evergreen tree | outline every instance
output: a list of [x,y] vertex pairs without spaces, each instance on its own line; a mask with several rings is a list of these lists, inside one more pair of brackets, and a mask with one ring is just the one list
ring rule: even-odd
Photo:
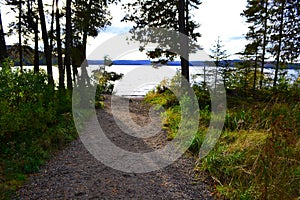
[[[244,55],[248,55],[249,58],[254,57],[254,67],[253,84],[253,90],[257,89],[256,88],[257,76],[258,72],[257,71],[259,59],[259,51],[258,51],[260,43],[259,39],[255,41],[254,41],[251,43],[247,44],[245,50]],[[263,80],[263,77],[260,77],[259,81]]]
[[[192,20],[191,16],[188,12],[192,9],[198,9],[198,6],[202,3],[198,0],[179,0],[175,1],[167,0],[154,1],[150,0],[138,0],[131,3],[127,3],[124,7],[128,12],[123,19],[123,21],[130,21],[135,23],[131,32],[141,34],[139,35],[135,35],[133,39],[136,40],[142,41],[143,34],[147,34],[146,37],[155,37],[150,33],[137,32],[145,28],[165,28],[171,30],[178,31],[189,36],[195,42],[200,35],[199,33],[195,32],[195,29],[199,27],[199,24]],[[188,61],[182,57],[184,57],[188,59],[188,55],[187,51],[190,51],[191,45],[189,41],[184,41],[180,40],[180,47],[183,48],[182,51],[185,55],[181,56],[181,67],[182,75],[189,81],[189,74]],[[147,53],[148,57],[153,58],[159,58],[159,62],[164,64],[167,60],[171,60],[177,55],[173,52],[170,52],[166,49],[162,49],[161,47],[156,49],[153,51],[148,51]],[[166,41],[160,41],[163,47],[164,42],[169,44],[171,43],[170,39]]]
[[[245,37],[250,41],[249,45],[257,46],[257,55],[261,55],[261,72],[260,87],[262,87],[263,71],[265,64],[265,58],[266,52],[269,52],[271,57],[275,59],[275,73],[273,85],[276,86],[278,79],[278,75],[280,68],[288,63],[293,63],[299,59],[300,30],[299,9],[299,0],[248,0],[247,8],[243,11],[242,15],[246,17],[249,24],[249,31]],[[258,60],[260,60],[258,56]]]
[[[108,11],[107,2],[104,0],[75,0],[73,13],[74,13],[72,22],[73,26],[73,43],[74,47],[78,46],[82,46],[84,52],[82,53],[86,54],[87,36],[96,37],[101,29],[103,29],[111,24],[110,20],[111,20],[110,12]],[[83,56],[86,57],[86,55]],[[112,2],[114,1],[109,1]]]
[[[271,0],[247,0],[247,4],[246,8],[241,15],[247,18],[246,22],[250,24],[249,27],[249,31],[246,36],[246,39],[251,41],[250,43],[252,42],[257,45],[257,55],[261,55],[261,72],[259,72],[263,75],[264,73],[264,69],[267,49],[267,44],[268,46],[270,28],[269,27],[270,6],[269,1]],[[262,77],[261,75],[260,84],[260,89],[262,86],[263,76]]]
[[32,0],[27,0],[26,5],[27,3],[27,11],[26,16],[27,32],[34,32],[34,72],[37,73],[39,72],[39,48],[39,31],[38,27],[39,23],[39,19],[36,6],[36,1]]
[[273,85],[276,86],[277,84],[279,73],[281,66],[285,66],[287,63],[291,63],[299,58],[300,29],[299,12],[299,1],[287,0],[273,0],[272,5],[272,11],[271,20],[273,25],[271,31],[271,35],[272,45],[270,51],[275,58],[275,73]]
[[24,1],[16,0],[8,0],[5,5],[9,5],[11,9],[16,15],[17,20],[9,24],[9,28],[8,35],[18,35],[18,45],[19,47],[17,52],[18,56],[19,64],[22,72],[23,66],[23,61],[28,61],[28,57],[30,57],[33,55],[28,55],[28,50],[26,53],[26,46],[29,40],[34,39],[36,52],[35,50],[34,55],[34,68],[35,72],[38,72],[38,65],[39,61],[38,46],[38,17],[36,6],[36,1],[32,0],[22,0]]
[[18,13],[17,22],[13,22],[8,26],[10,27],[9,34],[13,34],[11,33],[15,30],[17,30],[18,38],[19,52],[18,50],[19,60],[19,65],[22,73],[23,69],[23,57],[22,38],[22,34],[26,32],[24,27],[26,27],[25,21],[22,19],[25,18],[23,10],[23,6],[24,2],[23,0],[9,0],[5,3],[10,6],[11,6],[12,11],[16,13]]
[[86,70],[87,62],[85,61],[86,57],[86,52],[87,40],[88,36],[94,37],[98,36],[99,31],[104,28],[111,24],[111,18],[110,14],[108,10],[107,3],[117,2],[113,0],[109,1],[103,0],[75,0],[73,7],[73,17],[72,26],[73,24],[72,31],[72,48],[71,53],[73,69],[73,74],[77,76],[77,68],[81,66],[82,75],[81,78],[85,79],[86,83],[89,84],[89,79],[87,78],[87,74]]
[[225,86],[227,85],[228,77],[228,71],[227,66],[228,68],[229,64],[226,60],[229,56],[226,51],[226,50],[222,49],[224,48],[224,45],[222,45],[222,40],[221,42],[220,37],[218,37],[218,38],[215,45],[214,44],[212,49],[210,49],[210,50],[212,54],[210,56],[214,61],[215,64],[217,68],[214,72],[215,74],[214,73],[215,79],[214,77],[215,82],[215,86],[216,88],[218,72],[221,72]]

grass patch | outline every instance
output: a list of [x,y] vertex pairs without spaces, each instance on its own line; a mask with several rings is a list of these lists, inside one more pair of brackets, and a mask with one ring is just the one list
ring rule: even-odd
[[[299,99],[300,93],[299,87],[293,87],[283,91],[273,90],[248,91],[246,96],[244,92],[240,95],[238,91],[229,91],[227,98],[228,105],[226,113],[225,124],[222,134],[213,150],[205,157],[201,161],[198,167],[203,170],[207,171],[211,177],[215,180],[215,190],[217,198],[228,199],[297,199],[300,195],[300,144],[299,140],[300,136],[300,103]],[[175,96],[167,89],[149,93],[146,97],[146,101],[152,104],[157,104],[163,106],[166,110],[163,114],[163,123],[170,139],[175,138],[181,118],[181,110]],[[209,95],[206,89],[196,85],[194,89],[197,96],[200,107],[200,120],[198,132],[190,146],[189,150],[196,155],[200,149],[208,127],[211,116],[210,107],[210,102],[206,99]]]

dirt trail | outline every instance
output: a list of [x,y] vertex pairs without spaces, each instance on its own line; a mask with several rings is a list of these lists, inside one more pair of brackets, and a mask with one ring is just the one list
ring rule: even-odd
[[[162,170],[141,174],[121,172],[106,166],[92,156],[86,149],[80,140],[81,139],[77,139],[60,152],[42,167],[38,173],[32,175],[23,188],[18,191],[19,197],[16,199],[102,199],[213,199],[206,182],[195,177],[194,166],[195,160],[186,154],[184,155],[175,162]],[[138,152],[147,152],[161,147],[167,143],[166,133],[162,131],[156,136],[146,140],[136,138],[123,133],[117,125],[111,113],[109,97],[107,97],[104,110],[98,110],[97,114],[101,127],[111,141],[112,141],[118,146],[129,151]],[[149,107],[137,99],[130,102],[130,114],[132,119],[141,125],[145,125],[149,122],[148,111]]]

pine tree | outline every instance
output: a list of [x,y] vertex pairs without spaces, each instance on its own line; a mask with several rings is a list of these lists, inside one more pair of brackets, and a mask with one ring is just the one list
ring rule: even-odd
[[273,0],[272,5],[272,11],[271,20],[273,25],[271,31],[271,35],[272,45],[270,51],[275,58],[275,74],[274,79],[273,86],[276,86],[277,84],[279,73],[281,66],[285,66],[287,63],[291,63],[298,59],[299,59],[299,50],[300,36],[299,5],[297,1],[287,0]]
[[23,0],[9,0],[5,2],[7,3],[5,4],[10,5],[13,12],[17,13],[17,22],[13,22],[8,26],[10,27],[9,34],[12,34],[13,30],[17,30],[18,38],[18,46],[19,46],[18,50],[19,60],[19,64],[21,72],[23,71],[23,54],[22,41],[23,43],[22,34],[26,32],[23,29],[23,27],[26,27],[26,23],[25,25],[23,18],[24,18],[23,6],[24,2]]
[[211,53],[213,53],[209,56],[214,60],[214,62],[217,68],[214,72],[215,74],[214,73],[215,79],[214,77],[215,82],[215,86],[216,88],[218,72],[221,72],[225,86],[227,85],[228,76],[227,73],[228,73],[226,68],[229,64],[226,62],[226,58],[230,57],[229,56],[227,53],[227,51],[223,49],[224,47],[224,45],[222,45],[222,41],[221,40],[219,36],[215,44],[211,50],[210,48]]
[[260,87],[262,87],[263,72],[266,52],[269,52],[271,57],[275,59],[275,73],[273,85],[276,86],[278,79],[278,75],[280,68],[288,63],[293,63],[299,59],[300,32],[299,7],[299,0],[248,0],[247,8],[243,11],[242,15],[246,17],[249,24],[249,31],[245,37],[251,42],[249,44],[257,45],[257,55],[261,55],[261,72]]
[[[139,30],[150,28],[164,28],[169,30],[178,31],[183,34],[187,35],[195,42],[200,35],[200,34],[194,31],[200,26],[196,22],[192,20],[189,14],[190,9],[198,9],[198,6],[202,3],[198,0],[178,0],[174,1],[170,0],[162,0],[158,1],[146,0],[137,0],[133,2],[124,5],[124,9],[128,11],[122,21],[127,21],[134,22],[135,24],[132,29],[131,32],[135,34],[132,39],[140,41],[147,43],[148,42],[143,40],[144,35],[148,38],[155,37],[150,33],[139,32]],[[157,48],[153,51],[148,51],[147,53],[148,57],[153,59],[158,58],[158,62],[163,64],[167,62],[166,61],[174,59],[176,55],[175,53],[162,48],[166,42],[168,45],[172,42],[166,38],[166,40],[160,38],[161,47]],[[188,61],[182,57],[188,58],[188,53],[185,51],[190,51],[192,47],[190,42],[184,41],[180,41],[181,48],[186,47],[181,51],[187,55],[181,56],[181,67],[182,75],[189,81],[189,74]]]
[[269,0],[247,0],[247,4],[246,8],[241,15],[247,18],[246,22],[250,24],[249,27],[249,31],[246,36],[246,39],[256,44],[258,48],[256,53],[258,54],[256,55],[261,55],[261,69],[260,88],[262,88],[262,84],[264,71],[265,61],[266,57],[267,47],[269,40],[269,34],[268,34],[270,30],[269,26],[270,6]]
[[[111,25],[111,17],[107,6],[107,2],[103,0],[75,0],[74,4],[73,15],[73,22],[72,20],[73,28],[73,43],[74,47],[83,45],[84,54],[86,54],[87,37],[94,37],[98,36],[99,31],[110,25]],[[114,2],[113,0],[108,2]],[[86,57],[86,55],[83,56]]]
[[107,3],[116,2],[113,0],[109,1],[103,0],[75,0],[73,5],[74,9],[73,9],[72,34],[72,46],[71,53],[73,69],[73,74],[77,76],[77,68],[81,66],[82,73],[82,77],[87,84],[89,84],[89,80],[87,77],[86,67],[87,63],[85,60],[86,59],[86,55],[87,37],[95,37],[98,35],[99,31],[111,24],[111,18],[110,14],[108,10]]
[[[253,84],[253,90],[257,89],[256,88],[257,76],[257,71],[259,59],[260,58],[259,53],[259,47],[261,43],[258,38],[258,40],[255,40],[251,43],[247,44],[245,48],[244,55],[248,55],[249,58],[254,57],[254,67]],[[264,77],[260,77],[260,82],[263,78]]]
[[39,41],[38,34],[38,16],[36,6],[36,1],[32,0],[8,0],[5,4],[10,6],[12,12],[16,13],[16,21],[14,21],[9,24],[9,28],[8,35],[18,35],[18,45],[19,47],[17,52],[18,56],[19,64],[22,72],[23,66],[23,60],[27,61],[31,61],[32,53],[30,50],[28,55],[28,51],[24,51],[27,49],[26,43],[27,45],[28,41],[34,39],[36,50],[33,54],[34,54],[34,72],[38,72],[39,57],[38,50],[38,39]]

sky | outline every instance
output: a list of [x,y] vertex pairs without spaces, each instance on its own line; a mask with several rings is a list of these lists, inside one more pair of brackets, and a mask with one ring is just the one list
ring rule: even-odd
[[[198,42],[206,53],[210,54],[210,50],[215,43],[219,36],[225,49],[227,51],[228,55],[230,55],[229,59],[238,59],[240,56],[235,54],[242,51],[247,43],[244,37],[248,30],[247,25],[245,22],[245,18],[241,17],[240,15],[246,6],[246,0],[202,0],[202,3],[199,7],[199,9],[193,12],[195,21],[199,22],[200,26],[199,31],[202,36],[199,38]],[[113,14],[112,26],[103,33],[101,33],[101,37],[94,39],[90,39],[89,41],[91,45],[88,52],[92,52],[101,42],[118,34],[126,32],[131,28],[132,24],[120,22],[124,15],[120,5],[113,5],[111,8],[112,16]],[[130,54],[141,59],[148,59],[144,54],[135,53],[137,54]]]
[[[244,37],[248,30],[244,18],[239,15],[246,8],[246,0],[202,0],[202,4],[200,5],[198,10],[193,10],[194,20],[201,24],[199,31],[202,36],[198,40],[199,45],[203,48],[206,53],[210,54],[210,50],[216,42],[219,36],[225,49],[230,56],[229,59],[237,59],[240,57],[235,54],[243,50],[247,42]],[[126,33],[132,27],[131,23],[120,22],[124,15],[124,11],[122,11],[121,4],[116,5],[110,5],[110,9],[113,17],[112,22],[112,26],[101,32],[97,38],[89,38],[88,43],[87,52],[88,56],[96,47],[100,45],[108,39],[122,33]],[[4,30],[7,30],[8,23],[15,19],[12,15],[6,14],[7,10],[1,5],[2,18]],[[136,59],[148,59],[143,53],[137,53],[135,54],[130,54]],[[6,39],[7,44],[17,43],[17,36],[13,36]]]

